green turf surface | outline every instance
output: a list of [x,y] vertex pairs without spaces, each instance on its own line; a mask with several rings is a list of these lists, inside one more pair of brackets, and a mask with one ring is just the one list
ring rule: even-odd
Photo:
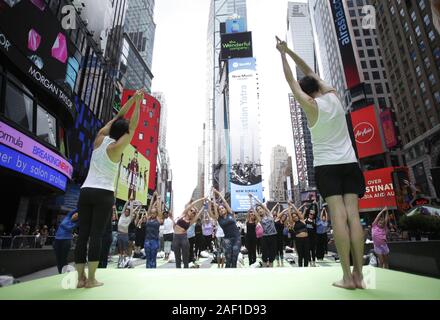
[[109,299],[136,299],[199,300],[203,299],[214,300],[232,300],[325,299],[431,299],[440,300],[440,280],[393,271],[380,269],[374,269],[376,274],[376,289],[360,290],[351,291],[332,287],[331,283],[341,277],[340,267],[327,267],[323,268],[284,268],[262,269],[188,269],[184,270],[170,269],[112,269],[98,270],[97,275],[99,280],[106,284],[102,287],[87,289],[63,289],[61,284],[64,275],[59,275],[18,284],[0,289],[0,300],[15,299],[86,299],[90,300]]

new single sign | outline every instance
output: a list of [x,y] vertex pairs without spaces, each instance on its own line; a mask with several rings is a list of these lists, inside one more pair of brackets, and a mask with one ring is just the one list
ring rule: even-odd
[[251,32],[240,32],[242,33],[221,34],[221,60],[226,60],[236,58],[245,58],[253,56],[252,41],[252,36]]
[[380,210],[386,206],[391,209],[393,209],[397,207],[395,192],[393,183],[392,174],[395,168],[393,167],[392,167],[368,171],[364,172],[365,181],[366,185],[366,190],[365,194],[363,198],[359,200],[359,209],[362,211],[367,211]]
[[351,113],[352,124],[353,128],[356,145],[358,152],[359,158],[363,158],[379,154],[381,154],[385,151],[383,146],[378,124],[376,118],[375,108],[373,104],[370,106]]

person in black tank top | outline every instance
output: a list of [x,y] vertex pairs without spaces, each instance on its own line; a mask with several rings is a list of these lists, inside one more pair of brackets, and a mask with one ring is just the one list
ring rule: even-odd
[[[229,205],[220,192],[213,188],[214,196],[213,201],[210,201],[210,206],[208,211],[213,219],[217,220],[224,233],[224,238],[223,242],[225,255],[225,268],[236,268],[237,266],[238,256],[240,252],[241,247],[241,243],[240,232],[236,222],[235,215],[232,211]],[[217,206],[216,199],[218,196],[220,204]]]
[[247,230],[245,238],[246,247],[248,251],[249,265],[250,266],[255,263],[257,258],[256,254],[257,254],[256,249],[257,243],[256,228],[257,222],[256,217],[254,212],[251,208],[248,212],[246,219],[246,230]]
[[295,234],[295,247],[297,252],[298,258],[298,267],[308,267],[309,257],[309,245],[307,229],[303,214],[297,209],[293,203],[289,202],[289,219],[291,224],[293,225],[293,229]]
[[315,205],[311,205],[313,206],[307,210],[306,213],[307,218],[305,220],[308,233],[310,256],[311,267],[315,267],[316,266],[315,261],[316,263],[316,247],[317,243],[316,226],[316,221],[315,217],[316,217]]
[[207,200],[206,198],[202,198],[195,201],[191,202],[187,204],[185,209],[174,225],[174,233],[172,246],[175,254],[176,264],[176,268],[180,269],[183,260],[184,268],[189,268],[190,250],[190,246],[189,241],[187,235],[187,231],[190,226],[197,221],[201,214],[202,210],[196,207],[201,203]]

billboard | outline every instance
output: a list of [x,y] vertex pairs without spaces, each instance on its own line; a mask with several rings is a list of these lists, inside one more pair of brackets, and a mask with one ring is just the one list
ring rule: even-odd
[[388,109],[384,110],[386,111],[382,111],[380,115],[383,133],[384,133],[385,143],[386,147],[390,149],[394,147],[398,144],[396,133],[393,120],[391,111]]
[[140,201],[143,205],[147,205],[148,193],[148,187],[150,172],[150,162],[130,144],[125,149],[119,167],[119,174],[115,180],[116,189],[115,190],[116,198],[126,201],[132,197],[136,200]]
[[349,32],[349,28],[344,10],[343,4],[343,0],[329,0],[333,16],[341,57],[343,64],[346,81],[348,89],[354,88],[361,83],[360,78],[355,57],[354,54],[352,40]]
[[239,19],[227,19],[225,23],[226,33],[235,33],[246,32],[247,30],[247,26],[246,19],[242,18],[237,18]]
[[60,155],[52,151],[36,141],[5,123],[0,120],[0,143],[18,151],[38,161],[71,179],[72,177],[73,167],[69,162]]
[[359,209],[362,211],[371,211],[382,210],[386,206],[391,209],[396,209],[397,205],[392,175],[395,169],[394,167],[389,167],[381,169],[368,171],[364,172],[364,176],[366,185],[366,191],[364,197],[359,200]]
[[[159,138],[161,106],[158,100],[151,96],[152,95],[145,94],[144,99],[141,105],[141,111],[139,117],[139,124],[131,141],[131,143],[138,151],[141,154],[149,161],[150,175],[148,181],[148,189],[153,191],[156,190],[157,172],[157,162]],[[135,90],[123,90],[123,95],[121,100],[123,104],[134,94]],[[135,108],[131,108],[125,117],[130,119]]]
[[221,34],[221,60],[226,60],[236,58],[244,58],[253,56],[252,41],[252,36],[251,32],[240,32],[242,33]]
[[308,202],[314,202],[315,200],[318,201],[318,191],[314,190],[309,190],[311,191],[303,191],[300,193],[300,197],[301,203]]
[[358,110],[351,113],[351,117],[354,135],[355,140],[358,153],[360,159],[371,156],[384,153],[385,151],[383,146],[378,124],[376,118],[376,114],[374,104],[369,106]]
[[0,50],[13,61],[15,65],[38,85],[51,95],[55,97],[64,104],[73,115],[74,107],[70,97],[74,88],[80,63],[81,56],[69,39],[69,37],[58,20],[52,13],[46,2],[41,0],[25,1],[6,1],[0,0],[0,38],[6,39],[9,46],[1,46]]
[[0,167],[3,167],[35,179],[50,185],[65,192],[67,184],[67,177],[48,166],[4,145],[0,144]]
[[231,200],[232,211],[241,212],[247,211],[250,207],[248,194],[250,193],[257,197],[260,201],[263,201],[262,186],[261,164],[259,144],[258,125],[258,98],[256,72],[256,62],[255,58],[243,58],[241,59],[232,59],[228,61],[229,79],[229,94],[230,142],[230,161],[231,165],[230,172]]

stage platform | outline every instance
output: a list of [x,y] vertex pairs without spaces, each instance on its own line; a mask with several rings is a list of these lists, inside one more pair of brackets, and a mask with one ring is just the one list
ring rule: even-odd
[[325,268],[222,269],[213,268],[205,269],[146,269],[142,268],[128,269],[110,269],[98,270],[98,279],[106,284],[101,287],[90,289],[63,289],[68,283],[65,278],[67,274],[53,276],[6,287],[0,289],[0,300],[100,300],[104,299],[117,300],[296,300],[411,300],[440,300],[440,280],[399,272],[374,268],[367,270],[371,285],[377,287],[365,290],[346,290],[333,287],[331,283],[341,277],[341,271],[339,265]]

